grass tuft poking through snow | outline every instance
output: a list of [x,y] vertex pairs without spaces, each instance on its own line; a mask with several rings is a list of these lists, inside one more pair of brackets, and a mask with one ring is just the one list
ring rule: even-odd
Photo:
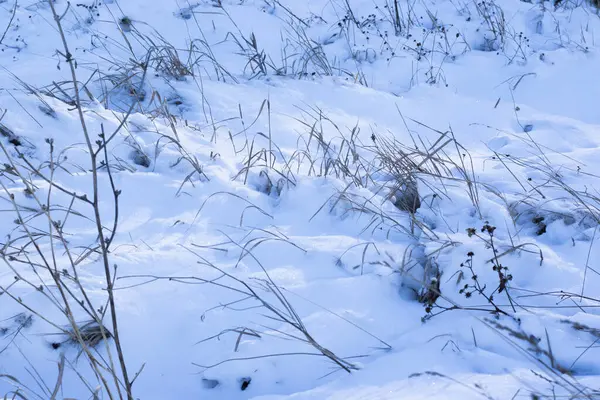
[[7,399],[107,398],[115,400],[189,398],[273,400],[294,399],[600,399],[600,272],[594,263],[599,251],[600,205],[598,159],[600,120],[596,103],[600,19],[595,1],[313,0],[202,0],[186,3],[140,0],[30,1],[0,0],[0,397]]

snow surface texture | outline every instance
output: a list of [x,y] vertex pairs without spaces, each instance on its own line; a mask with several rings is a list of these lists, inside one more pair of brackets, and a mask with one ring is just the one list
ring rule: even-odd
[[[599,398],[600,276],[594,262],[600,251],[596,231],[600,220],[599,163],[600,134],[598,36],[600,19],[592,4],[572,2],[412,0],[103,0],[0,0],[0,159],[2,255],[0,270],[0,393],[8,398],[126,398],[107,292],[114,293],[119,339],[134,399],[478,399]],[[102,246],[93,205],[94,174],[97,178]],[[89,145],[80,122],[80,110],[88,131]],[[105,340],[93,317],[102,318]],[[74,88],[71,65],[76,73],[78,93]],[[89,152],[96,153],[96,175]]]

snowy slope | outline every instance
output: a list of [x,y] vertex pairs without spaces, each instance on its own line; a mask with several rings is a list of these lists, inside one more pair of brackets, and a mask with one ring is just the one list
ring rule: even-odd
[[[107,295],[106,264],[112,277],[122,350],[135,399],[439,399],[600,398],[600,367],[597,344],[600,339],[600,276],[594,262],[600,250],[596,236],[600,216],[599,171],[600,126],[597,34],[600,28],[597,10],[589,4],[516,1],[400,1],[388,1],[202,0],[195,2],[147,0],[0,1],[0,96],[0,217],[2,256],[0,267],[0,394],[28,398],[119,398],[115,381],[103,382],[80,343],[69,342],[69,313],[79,325],[100,314],[107,331],[114,332]],[[114,374],[122,379],[114,338],[86,341],[100,365],[115,365]],[[92,204],[94,184],[89,148],[98,149],[98,207],[109,249],[105,266]],[[397,204],[412,187],[398,184],[407,175],[417,184],[421,206],[413,214]],[[69,61],[76,71],[80,102],[76,97]],[[87,145],[78,111],[82,113],[91,147]]]

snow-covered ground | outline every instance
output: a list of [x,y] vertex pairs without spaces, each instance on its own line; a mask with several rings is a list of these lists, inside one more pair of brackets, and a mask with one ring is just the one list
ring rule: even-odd
[[[600,270],[595,266],[600,249],[596,236],[600,217],[600,78],[599,11],[589,3],[488,0],[81,0],[0,0],[0,394],[9,398],[46,399],[127,398],[125,386],[130,386],[135,399],[479,399],[600,398]],[[114,328],[108,293],[113,293],[119,330]],[[121,354],[131,385],[124,385]],[[103,320],[104,340],[94,318]]]

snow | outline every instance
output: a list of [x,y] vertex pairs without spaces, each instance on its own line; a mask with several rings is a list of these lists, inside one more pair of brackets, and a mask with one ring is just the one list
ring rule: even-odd
[[[120,339],[135,398],[144,399],[501,399],[568,396],[584,387],[586,398],[600,398],[600,366],[597,351],[600,334],[598,252],[600,115],[597,108],[599,11],[589,4],[517,1],[400,1],[402,26],[397,36],[392,21],[394,1],[377,0],[233,0],[184,2],[167,0],[85,0],[77,4],[54,0],[76,68],[85,119],[93,143],[117,132],[100,156],[110,164],[97,172],[104,235],[111,236],[116,210],[110,180],[120,190],[117,229],[108,256],[113,273]],[[75,94],[63,44],[48,0],[0,1],[0,88],[0,130],[3,149],[0,153],[2,261],[0,268],[0,393],[10,399],[17,388],[25,398],[52,398],[61,354],[67,360],[56,398],[111,398],[76,344],[52,345],[66,339],[59,329],[69,326],[57,286],[39,254],[63,273],[64,285],[76,293],[69,301],[76,321],[88,321],[79,284],[94,307],[106,307],[107,287],[102,256],[89,250],[99,243],[92,207],[68,194],[92,196],[93,186],[90,157],[76,107],[67,100]],[[414,215],[394,207],[392,171],[379,168],[375,142],[396,144],[390,154],[427,150],[443,172],[436,178],[429,158],[418,176],[421,206]],[[437,284],[441,293],[429,313],[418,297]],[[92,350],[101,361],[117,355],[112,338]],[[67,242],[48,237],[48,213],[61,225]],[[503,264],[508,289],[498,293],[498,264]],[[350,374],[323,354],[330,352],[343,361]],[[38,236],[38,253],[25,228]],[[74,279],[70,263],[80,255]],[[481,229],[488,224],[497,228],[491,234]],[[109,312],[103,323],[112,332]],[[264,303],[246,296],[255,292]]]

